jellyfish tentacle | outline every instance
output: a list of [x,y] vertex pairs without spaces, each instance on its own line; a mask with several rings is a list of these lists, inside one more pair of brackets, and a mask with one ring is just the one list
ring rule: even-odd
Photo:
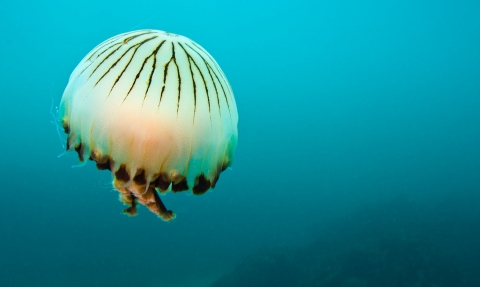
[[67,152],[69,151],[65,151],[63,152],[56,157],[59,158],[69,153]]
[[158,216],[165,221],[169,221],[175,218],[176,216],[174,212],[167,209],[162,201],[159,196],[155,188],[151,185],[139,185],[134,182],[128,187],[115,187],[116,190],[120,192],[120,201],[129,207],[122,212],[128,215],[133,216],[137,214],[137,210],[136,208],[137,202],[147,207],[150,211]]
[[155,200],[156,206],[158,209],[159,213],[156,213],[165,221],[169,221],[175,218],[176,216],[176,214],[172,211],[167,209],[166,207],[160,198],[160,197],[156,191],[157,190],[153,189],[153,193]]
[[75,165],[72,165],[71,168],[79,168],[84,167],[87,163],[87,161],[84,161],[80,163]]
[[[56,131],[61,144],[62,148],[65,148],[65,143],[64,145],[65,140],[62,136],[61,132],[63,128],[58,117],[58,108],[54,107],[54,100],[52,97],[52,102],[50,112],[51,117],[52,115],[53,120],[50,121],[51,123],[55,125]],[[54,112],[53,113],[54,108],[57,114],[56,116]]]
[[163,203],[155,189],[156,188],[150,187],[143,193],[143,186],[139,186],[134,184],[127,189],[135,196],[139,203],[146,206],[149,210],[157,215],[165,221],[168,221],[175,218],[175,214],[170,210],[167,209]]
[[120,198],[121,201],[125,204],[129,206],[129,207],[123,210],[123,213],[129,215],[129,216],[133,216],[137,215],[136,203],[136,199],[134,195],[130,192],[126,193],[121,193]]
[[131,192],[124,188],[121,189],[115,188],[120,194],[119,199],[122,203],[128,206],[128,208],[124,209],[122,213],[132,216],[136,215],[136,203],[135,198]]

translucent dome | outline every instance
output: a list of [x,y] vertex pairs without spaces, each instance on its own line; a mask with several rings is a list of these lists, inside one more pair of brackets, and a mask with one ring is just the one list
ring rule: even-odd
[[237,128],[238,116],[235,100],[229,82],[213,57],[199,45],[186,37],[157,30],[140,30],[117,35],[103,42],[86,55],[73,72],[63,95],[59,110],[59,118],[68,136],[67,149],[77,151],[80,162],[89,159],[95,161],[98,169],[109,169],[114,176],[113,185],[120,193],[120,200],[130,207],[124,210],[131,215],[136,215],[136,202],[142,203],[166,221],[174,218],[175,214],[164,206],[157,192],[163,193],[169,190],[176,192],[190,190],[195,194],[199,195],[214,187],[221,172],[231,165],[237,142]]

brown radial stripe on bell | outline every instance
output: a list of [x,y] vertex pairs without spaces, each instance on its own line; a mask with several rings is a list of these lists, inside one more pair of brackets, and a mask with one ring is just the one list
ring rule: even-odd
[[213,179],[211,186],[212,190],[215,187],[217,182],[218,182],[221,172],[225,171],[228,167],[228,165],[227,163],[223,163],[223,164],[218,166],[217,168],[217,172]]
[[173,192],[177,192],[184,191],[189,189],[188,186],[187,182],[185,177],[183,177],[180,181],[176,183],[172,183],[172,190]]
[[108,156],[97,160],[96,161],[96,165],[97,169],[102,170],[110,170],[111,168],[111,160]]
[[138,169],[135,176],[134,177],[134,182],[139,185],[143,185],[146,184],[145,171],[144,169]]
[[74,148],[78,155],[78,156],[80,162],[84,162],[83,153],[83,146],[81,142]]
[[110,170],[111,167],[110,162],[110,158],[107,156],[102,156],[100,152],[96,151],[91,151],[90,155],[90,159],[96,162],[96,165],[97,169],[102,170],[106,170],[106,169]]
[[115,178],[120,181],[127,182],[130,180],[130,177],[126,169],[126,168],[125,164],[122,164],[119,169],[115,172]]
[[225,171],[228,167],[229,166],[229,162],[224,162],[221,167],[221,172]]
[[62,125],[64,129],[64,132],[67,134],[69,134],[70,130],[70,128],[68,124],[64,121],[64,123]]
[[172,181],[168,180],[168,175],[165,173],[160,173],[157,178],[158,179],[154,180],[154,186],[159,189],[163,192],[167,191]]
[[99,153],[92,150],[90,153],[90,155],[89,159],[97,162],[100,157]]
[[205,193],[211,186],[211,184],[210,180],[206,179],[203,173],[202,175],[197,176],[195,180],[195,185],[192,190],[192,192],[196,195],[201,195]]

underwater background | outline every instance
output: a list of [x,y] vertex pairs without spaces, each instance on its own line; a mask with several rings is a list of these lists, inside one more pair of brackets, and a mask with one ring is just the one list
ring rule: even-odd
[[[0,286],[122,286],[203,287],[270,286],[381,287],[480,286],[480,1],[309,1],[305,0],[271,1],[5,1],[0,4],[0,131],[1,137]],[[63,151],[53,117],[71,72],[83,57],[100,42],[119,33],[142,28],[158,29],[184,35],[199,43],[215,57],[232,85],[239,111],[239,142],[232,169],[224,172],[215,189],[202,196],[168,193],[162,200],[177,213],[177,218],[167,224],[141,206],[136,217],[125,216],[116,191],[112,191],[110,172],[97,170],[92,162],[81,168],[70,168],[78,162],[75,152],[58,158]]]

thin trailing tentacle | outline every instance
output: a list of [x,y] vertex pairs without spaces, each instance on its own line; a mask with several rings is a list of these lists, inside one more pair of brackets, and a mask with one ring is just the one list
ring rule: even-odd
[[[53,119],[54,120],[50,121],[53,125],[55,125],[57,133],[58,136],[63,149],[65,149],[64,139],[62,137],[61,133],[63,128],[62,127],[58,118],[53,111],[54,109],[54,99],[52,98],[50,113]],[[58,111],[58,108],[55,107],[55,111],[59,112]]]

